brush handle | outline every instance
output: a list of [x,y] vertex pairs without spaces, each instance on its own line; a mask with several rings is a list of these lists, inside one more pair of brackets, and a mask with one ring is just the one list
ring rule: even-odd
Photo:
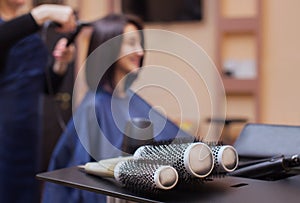
[[89,162],[82,166],[80,166],[86,173],[102,177],[107,177],[114,178],[114,171],[115,167],[119,162],[128,160],[133,159],[133,156],[129,156],[125,157],[115,157],[117,158],[104,159],[97,162]]
[[114,171],[110,169],[108,168],[110,167],[101,164],[97,162],[89,162],[82,166],[78,166],[82,169],[88,174],[97,175],[95,176],[105,177],[114,178]]
[[135,158],[132,156],[126,156],[124,157],[120,157],[105,159],[98,161],[99,164],[105,167],[109,170],[113,171],[116,165],[117,164],[122,161],[125,161],[130,160]]

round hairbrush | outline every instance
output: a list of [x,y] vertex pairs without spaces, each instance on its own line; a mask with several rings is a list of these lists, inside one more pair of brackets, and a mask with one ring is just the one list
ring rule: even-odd
[[238,164],[238,154],[234,147],[233,147],[230,145],[214,145],[216,146],[211,146],[214,158],[214,166],[213,173],[215,174],[222,173],[226,173],[234,171],[237,168]]
[[167,190],[174,188],[178,181],[178,174],[176,170],[172,166],[159,164],[152,161],[140,159],[138,160],[132,160],[119,162],[115,167],[114,172],[114,176],[117,181],[121,183],[126,187],[138,187],[144,191],[152,191],[156,189]]
[[155,193],[161,190],[167,190],[171,189],[175,187],[178,181],[178,174],[176,170],[171,166],[158,163],[150,160],[140,159],[134,159],[123,160],[115,161],[113,165],[111,161],[108,166],[97,162],[90,162],[81,167],[86,173],[96,175],[96,176],[113,178],[119,183],[123,186],[132,190],[136,192],[142,192]]
[[178,172],[179,178],[184,180],[188,180],[192,178],[203,178],[209,175],[213,169],[214,161],[211,149],[206,144],[199,142],[195,143],[184,143],[180,144],[158,145],[147,145],[139,147],[135,152],[133,156],[137,158],[143,158],[151,160],[162,161],[167,164],[173,166]]

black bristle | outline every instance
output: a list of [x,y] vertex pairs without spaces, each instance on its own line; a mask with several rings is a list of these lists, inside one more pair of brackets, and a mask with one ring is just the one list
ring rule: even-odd
[[[229,171],[225,171],[230,169],[226,168],[228,169],[223,169],[222,165],[224,164],[223,161],[223,160],[219,160],[219,154],[221,150],[221,148],[225,148],[228,146],[224,145],[212,145],[210,146],[213,153],[214,161],[214,168],[211,175],[213,177],[223,177],[229,172],[231,172],[231,170]],[[235,162],[238,163],[238,156],[234,157],[230,157],[229,158],[236,159]],[[233,149],[232,145],[231,147],[230,145],[229,147]],[[223,158],[224,155],[220,156]],[[236,165],[234,169],[233,170],[238,166]]]
[[166,140],[162,140],[156,141],[158,140],[153,140],[151,144],[150,142],[150,145],[155,145],[153,146],[162,145],[177,144],[189,143],[193,143],[192,142],[190,137],[186,138],[182,137],[184,138],[175,138]]
[[161,162],[154,162],[150,160],[144,159],[135,159],[131,160],[123,161],[118,164],[118,168],[117,177],[115,177],[123,186],[127,188],[131,191],[135,193],[139,193],[151,195],[157,195],[166,190],[160,189],[159,189],[155,182],[154,177],[155,172],[157,171],[159,167],[164,166]]
[[[184,142],[186,143],[175,144],[163,145],[147,145],[142,147],[137,150],[134,156],[138,158],[144,158],[152,160],[159,160],[164,162],[172,166],[177,170],[179,177],[180,184],[181,183],[187,184],[190,180],[195,179],[195,177],[189,173],[187,169],[184,164],[184,156],[186,149],[193,143],[188,143]],[[202,181],[200,180],[196,180],[200,182]],[[199,179],[201,178],[196,178]]]

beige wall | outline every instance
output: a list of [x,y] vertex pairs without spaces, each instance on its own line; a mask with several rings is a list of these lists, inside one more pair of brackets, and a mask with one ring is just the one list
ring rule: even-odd
[[264,0],[263,25],[263,44],[262,95],[262,114],[263,122],[270,123],[288,124],[295,125],[300,125],[300,112],[299,108],[300,98],[300,91],[298,90],[300,83],[299,79],[300,73],[300,61],[299,52],[300,42],[299,38],[300,34],[300,27],[298,21],[300,14],[298,8],[300,8],[300,1],[296,0]]
[[[141,75],[141,81],[145,81],[147,77],[149,81],[153,78],[161,78],[162,81],[167,80],[170,85],[172,83],[173,90],[178,90],[182,93],[174,93],[173,97],[157,90],[149,91],[145,90],[140,92],[143,97],[152,104],[159,106],[164,109],[169,118],[181,123],[184,126],[190,126],[190,132],[198,136],[202,136],[206,135],[208,128],[208,124],[206,120],[211,117],[212,106],[210,96],[204,81],[195,74],[188,65],[183,63],[181,59],[154,52],[148,52],[146,55],[145,65],[158,65],[167,67],[175,71],[183,77],[183,81],[175,82],[171,79],[165,79],[168,77],[160,72],[152,72],[151,68],[145,68]],[[214,1],[204,1],[203,7],[204,17],[202,21],[196,22],[174,23],[159,23],[146,24],[146,29],[157,29],[170,31],[181,35],[191,40],[203,49],[203,50],[212,61],[210,62],[213,64],[215,49],[215,41],[213,40],[215,36],[215,26]],[[191,91],[195,96],[198,103],[197,105],[193,105],[194,100],[190,101],[194,98],[186,97],[182,94],[180,94],[186,92],[183,86],[188,83],[190,85]],[[200,64],[200,68],[203,66],[209,66],[209,64]],[[182,104],[182,108],[180,110],[178,102]],[[211,74],[210,81],[214,80],[214,78]],[[214,86],[211,91],[217,92]],[[190,102],[190,105],[183,105],[187,102]],[[190,54],[198,57],[194,52]],[[168,43],[165,41],[161,41],[160,43]],[[187,47],[181,47],[181,49],[185,49]],[[201,57],[201,53],[199,53],[199,59]],[[146,47],[147,45],[147,37],[146,39]],[[163,85],[161,89],[164,89]]]
[[[296,0],[262,0],[262,49],[261,84],[261,122],[268,123],[300,125],[300,111],[296,110],[300,99],[300,93],[296,90],[299,83],[298,77],[300,73],[298,66],[300,65],[300,58],[297,53],[299,48],[300,42],[298,38],[300,33],[300,26],[297,25],[297,21],[300,17],[298,9],[300,5],[300,1]],[[228,115],[234,115],[243,114],[247,115],[251,118],[254,103],[251,101],[251,97],[240,96],[238,97],[228,98]],[[247,12],[254,8],[253,4],[254,0],[248,1],[248,6],[236,4],[238,0],[223,0],[224,14],[231,15],[234,17],[242,15],[251,16],[253,12]],[[237,52],[243,50],[234,50]],[[246,12],[240,12],[244,10]]]
[[[288,124],[299,125],[300,121],[300,112],[297,107],[300,102],[300,93],[298,89],[300,70],[298,67],[300,64],[300,57],[298,56],[300,44],[300,27],[297,22],[300,17],[300,0],[263,0],[262,15],[263,13],[262,26],[263,41],[261,80],[261,122],[266,123]],[[215,18],[216,0],[204,0],[204,17],[203,21],[196,23],[180,23],[158,24],[147,24],[145,28],[157,28],[165,30],[169,30],[183,35],[194,41],[203,48],[212,59],[215,60],[216,36]],[[228,97],[227,116],[241,116],[248,117],[250,122],[254,121],[254,115],[255,109],[253,99],[249,96],[236,96],[232,97]],[[91,0],[87,1],[80,1],[81,18],[91,19],[106,13],[105,9],[108,9],[107,1],[101,0]],[[175,112],[170,116],[177,120],[179,116],[176,103],[168,102],[169,100],[162,97],[154,97],[145,93],[143,94],[153,103],[161,102],[167,110],[167,112]],[[241,6],[241,8],[232,7],[234,0],[226,0],[224,13],[233,13],[233,15],[240,15],[242,9],[247,8],[254,8],[252,3],[248,1],[248,6]],[[175,61],[172,65],[172,60],[161,59],[161,63],[164,64],[168,61],[168,66],[176,68]],[[154,55],[146,57],[146,64],[151,64],[153,60],[158,60]],[[207,112],[205,112],[200,125],[203,125]],[[251,9],[246,15],[252,16]],[[189,120],[194,118],[183,118]],[[197,89],[197,84],[193,86]],[[240,132],[240,127],[236,132]],[[210,104],[204,103],[204,106]]]

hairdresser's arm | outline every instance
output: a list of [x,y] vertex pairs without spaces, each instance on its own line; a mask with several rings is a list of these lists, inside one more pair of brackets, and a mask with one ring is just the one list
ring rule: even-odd
[[73,11],[71,7],[67,6],[61,5],[44,4],[42,5],[37,7],[33,9],[32,8],[31,14],[33,17],[36,23],[41,26],[43,24],[47,21],[53,21],[61,25],[61,26],[57,28],[57,31],[62,32],[70,32],[75,30],[76,26],[76,19]]
[[50,64],[46,73],[47,74],[48,84],[46,84],[46,87],[45,92],[51,94],[55,94],[59,89],[70,66],[70,63],[74,61],[73,60],[75,55],[75,47],[72,43],[68,46],[67,47],[67,42],[68,42],[67,38],[61,38],[56,44],[52,53],[52,55],[54,60],[49,61],[53,64]]
[[62,83],[70,65],[69,64],[74,61],[73,60],[75,55],[75,46],[72,44],[68,46],[66,46],[68,41],[66,38],[61,38],[56,44],[52,53],[53,59],[54,59],[52,63],[48,68],[47,75],[49,81],[50,79],[50,83],[46,84],[46,87],[45,92],[51,94],[55,94],[59,89]]
[[53,72],[58,75],[64,75],[67,70],[67,67],[70,62],[74,59],[75,52],[75,48],[73,44],[67,46],[68,41],[66,38],[62,38],[57,42],[56,46],[55,46],[52,54],[55,60],[53,67]]
[[29,13],[11,20],[4,23],[0,24],[0,54],[1,58],[5,55],[9,48],[16,42],[26,36],[38,31],[39,27],[36,23],[31,14]]
[[0,24],[0,57],[1,55],[0,63],[1,66],[5,60],[4,59],[10,47],[19,40],[29,35],[34,33],[39,30],[39,29],[46,21],[50,20],[58,23],[62,26],[58,28],[57,27],[57,31],[62,32],[68,32],[73,31],[76,27],[76,23],[75,16],[72,9],[68,6],[56,5],[45,4],[35,8],[29,13],[16,18],[6,22]]

